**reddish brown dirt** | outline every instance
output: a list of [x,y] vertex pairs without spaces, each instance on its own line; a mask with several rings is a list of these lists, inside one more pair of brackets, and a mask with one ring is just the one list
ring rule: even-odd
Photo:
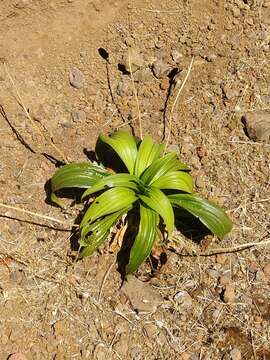
[[[138,135],[136,104],[130,78],[120,70],[129,47],[134,51],[135,61],[141,61],[143,66],[134,73],[145,133],[150,132],[158,142],[163,140],[164,126],[177,91],[173,85],[169,96],[170,78],[157,69],[154,77],[153,64],[157,59],[164,69],[182,81],[193,56],[194,63],[174,116],[170,148],[178,151],[181,158],[191,166],[198,192],[222,205],[234,219],[234,229],[224,241],[206,241],[198,245],[178,235],[178,241],[172,244],[179,254],[167,251],[167,263],[144,286],[134,283],[150,302],[147,306],[135,299],[136,291],[122,290],[120,275],[113,266],[100,294],[104,276],[116,257],[106,246],[90,258],[77,262],[73,262],[69,231],[58,231],[64,226],[0,206],[0,359],[7,359],[11,353],[22,352],[29,359],[214,359],[270,359],[270,304],[269,245],[254,247],[244,251],[215,256],[198,256],[202,252],[209,252],[213,249],[269,240],[270,144],[253,142],[246,135],[241,118],[248,111],[266,110],[270,108],[270,2],[266,0],[115,1],[85,0],[1,0],[0,5],[0,103],[7,116],[0,116],[0,202],[72,223],[80,208],[77,204],[64,212],[46,202],[45,184],[55,171],[55,165],[44,153],[59,160],[61,156],[49,141],[50,136],[58,149],[71,161],[87,160],[86,151],[93,150],[98,133],[133,127]],[[69,84],[69,72],[77,67],[86,78],[83,87],[77,89]],[[141,280],[149,279],[150,266],[147,262],[135,275]],[[33,120],[33,125],[18,102],[18,91]],[[99,55],[98,48],[105,48],[109,55],[109,64]],[[36,126],[46,135],[46,140],[38,133]]]

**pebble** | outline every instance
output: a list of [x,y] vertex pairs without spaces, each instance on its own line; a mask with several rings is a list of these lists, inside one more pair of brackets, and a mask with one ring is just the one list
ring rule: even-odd
[[156,308],[163,303],[163,299],[158,292],[153,289],[148,283],[142,282],[134,276],[129,276],[127,281],[122,285],[121,292],[126,296],[130,303],[133,309],[139,312],[154,312],[158,309]]
[[73,121],[77,122],[80,121],[85,121],[86,119],[86,113],[82,110],[73,110],[71,114]]
[[175,63],[178,63],[179,61],[183,56],[184,55],[179,52],[180,51],[175,50],[172,50],[171,55],[172,58]]
[[122,64],[125,67],[126,71],[130,72],[130,66],[133,73],[134,72],[145,66],[145,62],[140,52],[133,48],[131,48],[127,53],[123,59]]
[[152,69],[154,74],[156,78],[160,79],[164,78],[168,75],[171,70],[170,66],[164,63],[163,60],[159,59],[153,63],[153,65]]
[[242,119],[246,127],[246,130],[248,135],[251,140],[258,141],[262,141],[269,142],[270,140],[270,112],[263,110],[257,110],[259,111],[254,111],[246,113],[243,117]]
[[231,360],[240,360],[242,359],[241,352],[239,349],[235,348],[231,350],[230,353]]
[[227,100],[230,100],[238,96],[239,94],[239,90],[237,86],[235,84],[227,83],[222,86],[222,90]]
[[177,304],[181,306],[181,308],[190,308],[192,306],[193,302],[192,297],[188,294],[189,293],[185,291],[181,291],[175,294],[174,299],[177,303]]
[[83,87],[85,83],[85,78],[83,74],[79,69],[75,68],[74,68],[70,70],[69,76],[70,84],[77,89],[79,89]]
[[224,290],[222,294],[222,298],[225,303],[233,303],[235,300],[235,286],[232,284],[227,284],[224,288]]
[[263,270],[265,277],[270,279],[270,263],[268,263],[264,266]]
[[148,83],[152,80],[153,76],[151,71],[149,67],[145,68],[142,68],[135,72],[134,75],[134,81],[142,83]]

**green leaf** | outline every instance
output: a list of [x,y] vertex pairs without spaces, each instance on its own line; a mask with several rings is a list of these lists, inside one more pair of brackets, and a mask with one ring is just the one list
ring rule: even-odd
[[190,212],[193,216],[198,217],[201,222],[215,235],[222,239],[233,227],[233,223],[232,222],[223,209],[212,203],[195,195],[183,194],[178,194],[174,195],[168,195],[168,197],[171,202],[173,206],[178,206],[185,209]]
[[133,175],[126,173],[119,174],[114,174],[102,179],[90,188],[85,191],[82,196],[82,200],[86,197],[94,193],[104,189],[107,188],[119,187],[123,187],[135,190],[138,190],[138,187],[136,183],[139,180]]
[[157,236],[157,232],[159,220],[159,217],[157,213],[151,209],[141,204],[140,207],[140,221],[138,233],[133,244],[131,249],[130,254],[129,262],[126,267],[126,274],[132,273],[136,271],[143,261],[148,257],[150,253],[154,243]]
[[134,191],[130,189],[121,187],[117,187],[108,190],[96,198],[94,202],[90,206],[86,212],[81,222],[80,226],[83,227],[86,223],[94,221],[100,217],[119,211],[135,202],[137,198]]
[[123,131],[119,131],[114,133],[110,136],[111,137],[101,134],[98,141],[100,140],[105,143],[112,147],[113,149],[118,155],[124,163],[128,170],[130,174],[133,174],[134,172],[135,161],[137,156],[137,145],[134,137],[127,132]]
[[135,166],[134,174],[139,177],[147,167],[151,165],[153,161],[155,161],[159,157],[162,150],[164,146],[163,144],[156,144],[154,143],[152,138],[150,135],[146,135],[142,141],[141,142],[139,146],[138,154],[136,159]]
[[183,170],[187,169],[186,165],[180,162],[177,158],[176,153],[169,153],[163,157],[154,161],[143,173],[141,176],[141,180],[145,183],[150,185],[160,177],[172,171]]
[[84,162],[80,163],[73,163],[65,165],[57,170],[54,174],[51,180],[51,189],[52,191],[51,200],[61,206],[62,206],[62,203],[56,195],[55,192],[64,188],[73,188],[71,187],[80,188],[88,188],[95,184],[96,182],[110,174],[107,170],[100,166],[93,164],[89,162]]
[[79,243],[83,248],[80,253],[79,258],[83,258],[83,257],[92,255],[93,252],[105,241],[109,234],[112,227],[121,217],[124,213],[128,212],[130,208],[128,207],[109,215],[101,219],[96,220],[95,222],[90,224],[88,223],[81,228],[80,239]]
[[160,190],[156,188],[151,188],[148,193],[148,196],[142,195],[138,195],[139,198],[149,207],[158,213],[162,218],[167,227],[168,235],[171,235],[172,232],[174,227],[174,213],[171,204],[166,195]]
[[161,189],[170,189],[183,191],[188,193],[192,193],[193,189],[193,183],[192,178],[189,173],[182,171],[173,171],[160,177],[155,181],[152,184],[152,186]]

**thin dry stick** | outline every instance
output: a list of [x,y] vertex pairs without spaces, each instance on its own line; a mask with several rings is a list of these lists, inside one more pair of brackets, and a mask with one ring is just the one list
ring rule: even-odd
[[183,89],[190,74],[194,60],[194,57],[192,57],[187,73],[182,83],[174,101],[172,106],[169,119],[168,134],[164,152],[165,152],[168,146],[170,139],[171,135],[172,119],[174,110],[180,95]]
[[37,217],[47,220],[59,223],[60,224],[71,227],[77,227],[80,225],[76,224],[71,224],[60,220],[49,216],[43,215],[30,211],[13,206],[0,203],[0,206],[5,208],[10,209],[27,214]]
[[106,272],[103,278],[100,289],[98,298],[98,302],[100,302],[102,295],[103,289],[106,281],[112,269],[116,262],[116,260],[114,260]]
[[188,256],[210,256],[220,254],[229,253],[246,250],[252,247],[262,246],[269,245],[270,243],[270,239],[268,240],[262,241],[260,242],[256,242],[246,243],[232,247],[224,248],[220,248],[214,249],[211,251],[207,252],[189,253]]
[[138,115],[138,121],[139,127],[140,137],[142,140],[143,135],[142,130],[142,126],[141,115],[140,111],[138,98],[137,91],[135,85],[133,74],[132,70],[131,63],[130,51],[128,51],[128,55],[129,69],[131,77],[131,78],[133,89],[134,94],[136,102]]
[[[29,113],[18,90],[12,77],[10,73],[6,64],[7,63],[3,63],[4,67],[10,81],[15,91],[16,95],[16,99],[20,105],[23,109],[27,117],[31,123],[32,125],[41,136],[47,141],[47,139],[43,132],[40,129],[35,123]],[[56,150],[63,160],[67,163],[69,162],[66,157],[60,149],[55,145],[51,139],[49,139],[49,141],[52,147]]]

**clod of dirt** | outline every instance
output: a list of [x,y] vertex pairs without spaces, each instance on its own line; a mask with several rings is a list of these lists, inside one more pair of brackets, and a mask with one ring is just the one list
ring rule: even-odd
[[262,110],[258,110],[260,111],[249,112],[244,115],[242,119],[245,125],[247,133],[250,139],[254,140],[255,141],[263,141],[267,142],[270,141],[270,113],[266,111]]
[[8,360],[27,360],[26,356],[22,353],[15,353],[13,354],[12,354],[8,356]]
[[235,286],[232,284],[227,284],[224,288],[224,289],[221,295],[222,299],[225,303],[233,303],[235,300]]
[[85,83],[85,78],[83,74],[79,69],[75,68],[74,68],[70,70],[69,76],[70,84],[77,89],[79,89],[83,87]]
[[239,349],[235,348],[231,350],[230,353],[231,360],[240,360],[242,359],[241,352]]
[[135,277],[131,275],[121,288],[121,291],[126,297],[129,301],[133,309],[139,312],[155,312],[158,306],[162,304],[163,300],[159,293],[158,293],[148,284],[142,282]]
[[145,62],[141,54],[135,49],[131,48],[128,53],[127,53],[123,59],[122,65],[125,67],[126,71],[128,71],[130,74],[130,66],[133,73],[134,72],[145,66]]
[[163,60],[159,59],[157,59],[153,64],[153,65],[152,69],[154,74],[156,78],[161,79],[167,77],[171,70],[171,67],[163,62]]

